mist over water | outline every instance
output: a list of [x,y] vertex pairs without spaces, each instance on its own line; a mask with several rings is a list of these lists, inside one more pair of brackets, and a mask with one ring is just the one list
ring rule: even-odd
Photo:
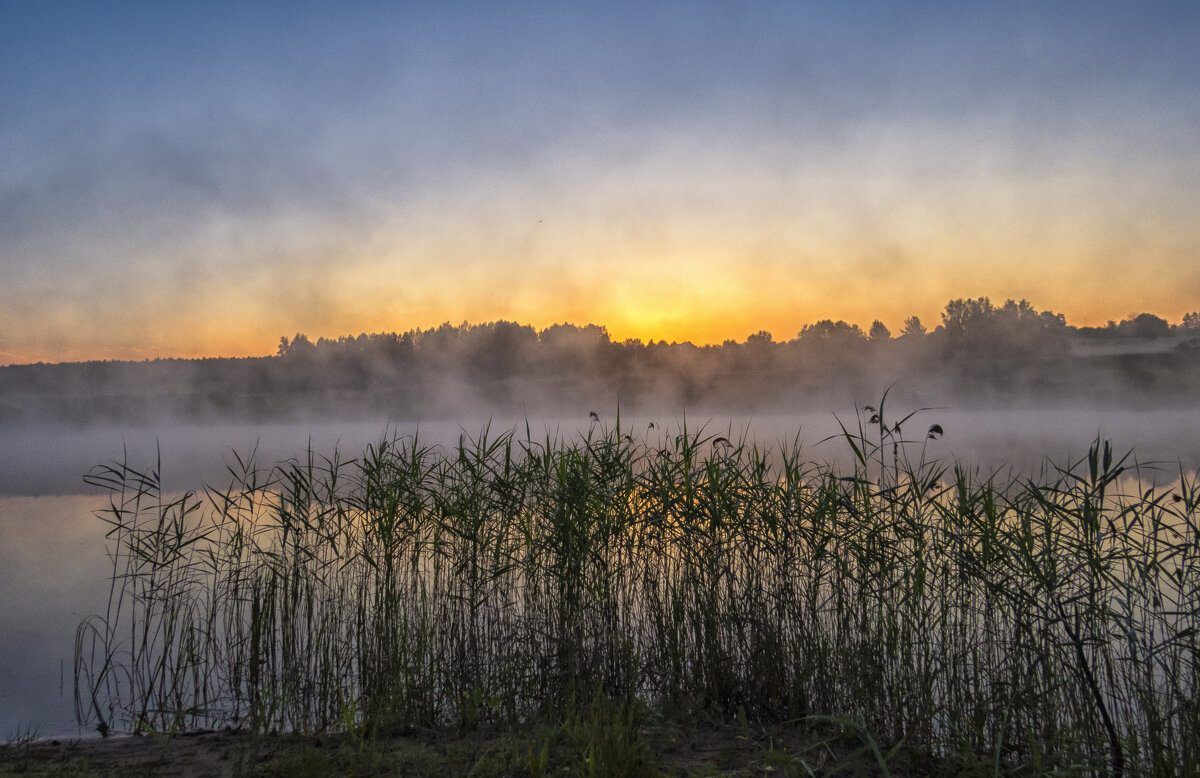
[[[123,463],[141,471],[159,470],[164,494],[222,488],[250,457],[264,476],[278,463],[308,456],[353,460],[382,439],[418,437],[421,443],[450,454],[460,440],[511,433],[517,445],[569,442],[617,429],[650,448],[663,447],[684,429],[710,441],[718,436],[770,451],[798,444],[807,461],[848,471],[854,463],[842,429],[873,435],[869,418],[886,394],[887,423],[902,420],[907,455],[1003,480],[1074,465],[1097,438],[1111,441],[1118,456],[1130,452],[1143,480],[1167,485],[1200,467],[1200,405],[1192,394],[1194,332],[1167,328],[1156,339],[1114,333],[1066,334],[1060,319],[1034,316],[1003,336],[966,332],[956,341],[948,330],[873,339],[844,322],[825,322],[782,344],[761,333],[740,344],[704,349],[685,344],[614,344],[600,328],[563,328],[540,334],[515,325],[445,328],[413,338],[383,336],[297,346],[293,340],[279,357],[250,360],[0,367],[0,581],[9,601],[0,617],[0,737],[30,728],[46,736],[75,734],[70,678],[75,626],[87,615],[103,611],[111,571],[105,551],[105,523],[95,516],[108,499],[84,484],[83,476],[99,464]],[[935,423],[945,433],[931,440],[925,433]]]
[[[253,460],[264,472],[283,460],[304,457],[309,450],[319,457],[357,458],[368,446],[386,438],[415,436],[426,445],[452,449],[462,436],[472,440],[487,430],[492,437],[511,431],[517,440],[577,439],[596,427],[586,411],[574,418],[531,419],[478,415],[457,421],[397,422],[389,420],[274,424],[219,423],[135,426],[97,426],[75,429],[62,425],[23,426],[4,430],[5,445],[0,452],[0,497],[94,494],[82,477],[96,465],[123,461],[140,470],[159,467],[164,489],[170,492],[224,485],[238,456]],[[918,411],[904,429],[910,455],[960,464],[969,470],[1034,472],[1048,461],[1064,467],[1083,455],[1099,436],[1143,464],[1156,464],[1168,471],[1200,465],[1200,409],[1131,410],[1127,409],[979,409],[944,407]],[[686,423],[688,430],[771,448],[798,439],[813,463],[848,464],[848,451],[839,422],[852,431],[870,415],[848,404],[841,408],[792,414],[669,415],[620,415],[621,430],[652,445],[663,436],[678,434]],[[616,410],[596,409],[600,427],[615,428],[618,422]],[[939,440],[926,440],[924,431],[935,422],[946,431]],[[888,416],[899,419],[918,408],[893,407]]]
[[[353,459],[384,437],[416,435],[426,444],[452,451],[461,436],[474,439],[490,426],[491,437],[512,430],[517,440],[573,439],[617,424],[616,409],[597,408],[598,423],[586,411],[572,418],[533,419],[475,416],[456,421],[399,423],[386,420],[276,424],[240,423],[70,427],[65,425],[33,425],[5,429],[0,460],[0,583],[8,599],[0,621],[0,649],[7,659],[0,669],[0,737],[30,726],[46,736],[74,735],[71,668],[75,627],[84,616],[102,611],[111,572],[105,550],[105,524],[93,514],[107,505],[107,497],[84,485],[82,475],[98,464],[124,460],[136,468],[153,468],[160,461],[163,487],[168,494],[227,484],[235,452],[267,471],[278,462],[307,455]],[[1200,462],[1200,410],[994,409],[934,408],[917,413],[907,424],[910,455],[959,463],[982,474],[1020,472],[1035,474],[1048,460],[1064,467],[1084,456],[1097,435],[1111,440],[1120,454],[1129,450],[1140,463],[1158,462],[1157,469],[1143,469],[1141,477],[1164,484],[1178,479],[1180,463],[1190,473]],[[844,407],[786,415],[621,415],[621,429],[652,446],[682,430],[746,441],[769,449],[798,439],[811,462],[851,467],[849,447],[841,437],[839,421],[854,431],[867,416],[849,402]],[[926,440],[924,432],[935,422],[946,431],[939,440]],[[888,406],[893,419],[915,409]]]

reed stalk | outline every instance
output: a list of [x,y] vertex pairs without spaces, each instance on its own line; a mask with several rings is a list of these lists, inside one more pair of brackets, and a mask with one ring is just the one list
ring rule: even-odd
[[642,431],[597,424],[576,440],[486,429],[444,450],[405,437],[385,437],[352,460],[313,454],[263,470],[239,456],[224,489],[163,495],[157,472],[119,463],[94,469],[87,480],[106,491],[113,587],[106,613],[83,622],[76,638],[75,689],[79,721],[99,731],[169,731],[229,725],[263,731],[349,731],[359,737],[417,727],[530,723],[602,703],[623,710],[668,710],[780,722],[804,719],[855,722],[877,742],[986,759],[1000,772],[1051,772],[1081,765],[1112,774],[1195,775],[1200,747],[1200,485],[1183,469],[1167,487],[1154,484],[1156,472],[1118,458],[1102,440],[1080,461],[1029,475],[983,475],[925,457],[925,439],[942,428],[886,417],[882,402],[842,429],[855,463],[844,472],[810,462],[796,442],[769,448],[680,426]]

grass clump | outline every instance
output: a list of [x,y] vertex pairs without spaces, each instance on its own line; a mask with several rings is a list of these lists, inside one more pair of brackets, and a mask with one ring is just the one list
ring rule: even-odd
[[[98,730],[172,734],[211,726],[303,734],[336,733],[365,752],[382,739],[449,728],[462,740],[514,728],[533,735],[500,759],[511,771],[542,775],[566,758],[583,774],[651,774],[656,760],[646,738],[663,721],[738,720],[744,728],[837,729],[879,773],[920,753],[939,764],[988,765],[991,773],[1041,774],[1082,769],[1120,774],[1190,775],[1200,771],[1198,486],[1185,471],[1170,488],[1155,488],[1100,440],[1082,461],[1030,477],[986,477],[924,459],[923,439],[943,432],[934,424],[914,442],[903,437],[913,418],[887,419],[882,407],[867,409],[843,436],[855,459],[845,472],[807,462],[797,444],[770,448],[681,428],[637,431],[597,424],[575,441],[485,430],[447,450],[425,446],[416,438],[387,437],[351,461],[314,454],[260,470],[252,457],[237,459],[226,488],[164,496],[157,472],[120,463],[94,470],[88,480],[107,489],[113,574],[108,611],[81,624],[76,643],[76,695],[79,720]],[[767,743],[764,765],[810,770],[816,751],[796,760]]]

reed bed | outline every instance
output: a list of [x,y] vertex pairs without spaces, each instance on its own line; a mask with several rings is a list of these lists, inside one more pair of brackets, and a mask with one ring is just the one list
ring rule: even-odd
[[[308,455],[266,469],[238,456],[227,487],[169,497],[161,491],[157,467],[140,472],[125,462],[95,469],[87,480],[107,490],[113,577],[107,613],[83,622],[76,637],[75,692],[80,723],[101,731],[169,732],[229,725],[261,731],[346,731],[357,737],[434,726],[517,725],[546,720],[603,698],[687,716],[743,716],[776,723],[809,720],[853,722],[884,744],[986,760],[1000,773],[1087,769],[1116,774],[1194,775],[1200,772],[1200,543],[1197,480],[1183,469],[1162,488],[1100,440],[1080,462],[1028,476],[986,476],[924,458],[925,425],[869,408],[843,435],[854,462],[843,471],[809,462],[798,444],[761,447],[687,428],[635,430],[597,424],[574,440],[486,430],[447,449],[425,446],[417,437],[385,437],[354,460]],[[914,442],[900,432],[921,427]]]

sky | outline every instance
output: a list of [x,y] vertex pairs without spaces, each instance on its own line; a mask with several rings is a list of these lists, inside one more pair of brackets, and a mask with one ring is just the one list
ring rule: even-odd
[[600,323],[614,338],[720,343],[766,329],[781,341],[821,318],[899,328],[911,314],[934,326],[947,301],[960,297],[1023,298],[1080,326],[1151,312],[1175,322],[1200,303],[1200,4],[1080,2],[755,2],[677,3],[67,2],[0,0],[0,363],[273,354],[281,336],[302,332],[313,338],[435,327],[443,322]]

